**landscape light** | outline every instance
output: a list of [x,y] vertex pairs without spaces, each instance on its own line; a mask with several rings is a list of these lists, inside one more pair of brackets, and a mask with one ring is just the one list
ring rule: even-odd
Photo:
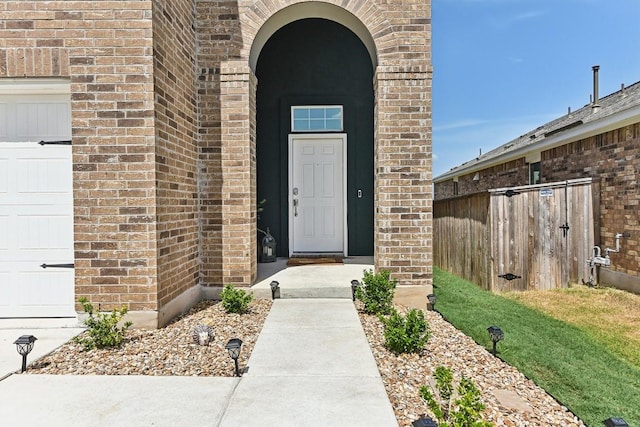
[[355,303],[356,297],[356,291],[357,289],[360,285],[359,281],[354,279],[354,280],[351,281],[352,299]]
[[233,338],[228,341],[225,347],[228,351],[230,356],[234,361],[235,365],[235,374],[238,378],[240,375],[238,360],[242,344],[242,340],[237,338]]
[[617,417],[612,417],[603,421],[604,425],[607,427],[629,427],[629,426],[624,419]]
[[27,364],[27,356],[32,350],[34,346],[34,342],[38,339],[32,335],[22,335],[13,343],[16,345],[17,351],[22,357],[22,368],[21,372],[25,372]]
[[272,295],[272,299],[273,301],[276,297],[276,291],[280,290],[279,289],[279,282],[277,281],[272,281],[270,284],[271,291]]
[[428,417],[421,417],[421,418],[412,422],[412,426],[415,427],[438,427],[438,424],[432,419]]
[[436,295],[432,293],[433,294],[428,294],[427,297],[430,307],[431,305],[431,310],[435,311]]
[[489,332],[490,338],[493,344],[493,354],[495,357],[496,353],[496,343],[504,339],[504,333],[499,327],[495,326],[491,326],[486,330]]

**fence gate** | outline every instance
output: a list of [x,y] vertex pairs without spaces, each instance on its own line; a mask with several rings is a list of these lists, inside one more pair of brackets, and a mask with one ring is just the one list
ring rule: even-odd
[[594,242],[591,179],[581,179],[541,185],[495,189],[490,191],[490,214],[492,266],[491,271],[491,290],[496,291],[547,289],[565,287],[571,282],[578,282],[589,277],[587,262]]

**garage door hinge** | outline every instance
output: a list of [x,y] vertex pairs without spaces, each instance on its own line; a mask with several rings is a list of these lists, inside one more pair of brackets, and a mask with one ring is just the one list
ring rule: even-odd
[[521,278],[522,277],[511,273],[507,273],[498,276],[499,278],[503,278],[509,281],[510,281]]
[[44,269],[49,268],[74,268],[74,263],[62,264],[49,264],[43,263],[43,264],[39,266]]
[[50,141],[43,141],[45,140],[38,142],[38,144],[42,146],[47,145],[70,145],[72,144],[72,140],[68,140]]

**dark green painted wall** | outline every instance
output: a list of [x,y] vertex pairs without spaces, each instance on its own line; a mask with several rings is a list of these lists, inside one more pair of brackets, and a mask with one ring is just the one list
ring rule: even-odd
[[[278,244],[277,256],[288,256],[288,136],[290,132],[290,105],[344,105],[344,125],[347,136],[347,198],[349,241],[348,255],[373,255],[373,249],[373,75],[373,67],[368,52],[358,37],[345,27],[332,21],[321,19],[306,19],[291,23],[274,34],[265,45],[259,56],[256,73],[258,80],[257,103],[257,186],[258,200],[267,199],[258,226],[262,229],[269,227]],[[362,189],[363,197],[357,198],[357,189]]]

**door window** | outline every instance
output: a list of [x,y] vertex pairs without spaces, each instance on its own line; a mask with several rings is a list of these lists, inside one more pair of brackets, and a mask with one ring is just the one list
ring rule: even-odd
[[337,106],[291,106],[291,126],[292,132],[339,132],[343,131],[343,106]]

